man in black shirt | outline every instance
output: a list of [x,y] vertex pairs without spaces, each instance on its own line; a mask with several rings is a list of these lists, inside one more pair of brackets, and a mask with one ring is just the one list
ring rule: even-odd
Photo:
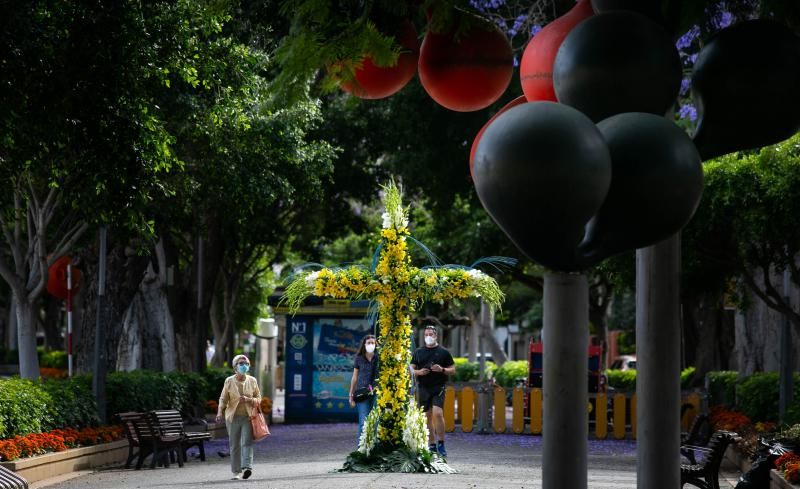
[[449,351],[439,345],[436,327],[428,324],[425,329],[424,334],[425,346],[416,349],[411,360],[411,368],[417,380],[418,386],[417,392],[419,405],[427,415],[429,434],[429,449],[433,452],[438,451],[442,457],[446,457],[443,407],[447,377],[455,373],[454,361]]

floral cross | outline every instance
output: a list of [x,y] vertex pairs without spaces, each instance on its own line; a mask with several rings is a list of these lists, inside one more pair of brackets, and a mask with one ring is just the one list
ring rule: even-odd
[[421,268],[411,266],[407,248],[409,241],[417,242],[410,235],[408,228],[408,210],[403,208],[399,190],[393,182],[385,187],[383,224],[380,234],[381,239],[373,272],[356,266],[337,269],[324,268],[317,271],[298,274],[288,286],[284,297],[291,313],[295,313],[309,295],[355,300],[368,299],[377,302],[380,373],[377,392],[377,405],[366,421],[359,450],[368,455],[376,443],[395,448],[405,445],[416,453],[427,449],[427,432],[424,421],[425,417],[414,404],[409,402],[410,377],[408,368],[410,360],[411,316],[424,302],[481,297],[492,307],[499,307],[504,299],[504,295],[493,278],[475,268],[451,265]]

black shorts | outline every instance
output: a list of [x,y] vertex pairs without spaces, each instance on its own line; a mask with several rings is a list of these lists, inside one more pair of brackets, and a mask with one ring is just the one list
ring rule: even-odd
[[445,386],[433,386],[429,387],[418,384],[417,395],[418,404],[425,413],[430,410],[432,406],[443,407],[445,394]]

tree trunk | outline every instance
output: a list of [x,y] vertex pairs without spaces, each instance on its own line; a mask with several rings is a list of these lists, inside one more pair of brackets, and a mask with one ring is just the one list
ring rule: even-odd
[[18,345],[17,332],[17,319],[15,302],[12,294],[12,299],[10,302],[8,312],[8,320],[6,333],[5,344],[7,349],[17,349]]
[[720,294],[713,294],[697,297],[683,297],[683,329],[685,356],[685,366],[692,366],[696,368],[692,385],[701,386],[708,371],[723,370],[730,368],[730,360],[734,345],[734,335],[732,317],[722,308],[722,298]]
[[57,299],[46,294],[43,298],[45,315],[42,324],[45,336],[45,343],[44,345],[46,350],[54,350],[63,349],[66,345],[63,344],[61,336],[62,325],[61,302]]
[[205,355],[209,324],[209,313],[215,285],[224,253],[221,225],[219,218],[211,213],[205,216],[206,228],[204,240],[202,282],[203,292],[202,303],[198,304],[198,263],[197,236],[190,237],[193,248],[189,251],[194,255],[185,259],[191,264],[191,268],[180,271],[181,279],[175,293],[177,300],[176,308],[172,309],[176,336],[176,346],[178,353],[178,368],[183,371],[201,371],[206,367]]
[[[143,275],[149,262],[148,257],[139,256],[135,250],[118,243],[110,247],[107,261],[105,302],[101,317],[101,325],[106,328],[106,341],[104,346],[106,353],[106,369],[114,372],[117,362],[118,343],[122,337],[124,317],[136,294]],[[94,347],[97,318],[98,268],[98,251],[95,245],[82,254],[84,273],[84,279],[82,287],[82,312],[80,324],[80,337],[75,339],[76,371],[83,373],[92,372],[94,357]]]
[[21,301],[15,293],[14,298],[16,312],[18,345],[20,368],[20,377],[28,379],[35,379],[39,377],[39,365],[36,347],[36,332],[33,314],[34,306],[24,297]]

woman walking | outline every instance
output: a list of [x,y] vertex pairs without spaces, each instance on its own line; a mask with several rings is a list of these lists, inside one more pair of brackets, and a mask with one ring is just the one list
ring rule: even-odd
[[357,444],[360,440],[365,420],[374,405],[374,397],[375,380],[377,376],[377,355],[375,354],[376,340],[374,335],[368,334],[363,337],[361,341],[355,357],[353,375],[351,379],[349,395],[349,403],[351,407],[357,407],[358,415],[358,433]]
[[253,376],[247,375],[251,363],[246,355],[238,355],[231,361],[235,373],[226,379],[220,396],[216,418],[218,424],[224,417],[229,437],[231,461],[231,469],[234,475],[233,479],[247,479],[252,475],[253,461],[253,442],[250,416],[254,413],[261,400],[261,395],[257,380]]

